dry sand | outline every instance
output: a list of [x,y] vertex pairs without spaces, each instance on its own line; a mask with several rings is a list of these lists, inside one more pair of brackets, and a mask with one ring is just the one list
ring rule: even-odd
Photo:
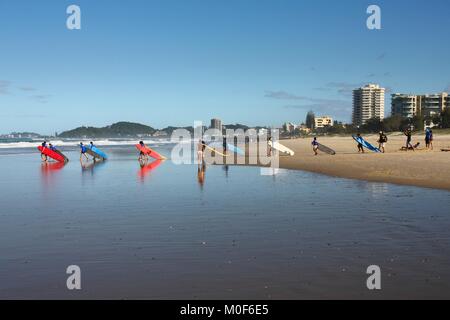
[[[358,154],[356,144],[351,136],[343,137],[318,137],[318,142],[335,150],[337,154],[333,156],[319,152],[319,156],[314,156],[311,146],[312,138],[304,138],[279,141],[284,145],[290,148],[296,152],[295,156],[291,157],[286,156],[280,157],[280,168],[304,170],[339,177],[372,181],[392,183],[450,190],[450,152],[441,152],[441,148],[450,148],[450,135],[435,136],[434,150],[425,150],[424,135],[413,136],[413,145],[417,142],[421,143],[418,151],[400,151],[401,146],[405,145],[405,137],[402,133],[389,135],[385,154],[376,153],[366,150],[366,154]],[[363,136],[368,142],[377,146],[378,135]]]

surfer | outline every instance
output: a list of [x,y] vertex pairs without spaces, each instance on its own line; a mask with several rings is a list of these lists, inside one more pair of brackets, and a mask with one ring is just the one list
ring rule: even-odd
[[406,147],[405,151],[408,151],[408,149],[413,149],[411,150],[415,151],[415,149],[411,142],[412,140],[412,132],[410,128],[409,128],[404,131],[404,135],[405,135],[407,140],[406,141]]
[[84,154],[84,156],[88,162],[89,160],[89,159],[87,155],[86,156],[87,149],[83,144],[81,141],[79,145],[81,150],[80,151],[80,161],[82,164],[82,158]]
[[44,142],[40,145],[42,146],[41,158],[43,162],[48,162],[48,158],[47,155],[46,155],[42,152],[46,149],[44,148],[47,148],[47,143],[46,141],[42,141]]
[[317,153],[319,146],[319,144],[317,140],[317,137],[314,137],[312,143],[311,143],[313,150],[315,154],[316,157],[318,155],[318,151]]
[[223,149],[225,155],[227,152],[227,140],[226,136],[223,136]]
[[206,146],[206,144],[204,140],[200,139],[199,140],[197,147],[197,154],[198,164],[202,164],[204,160],[204,153]]
[[357,136],[357,138],[361,138],[358,142],[358,153],[365,153],[364,148],[361,142],[360,142],[362,138],[360,133],[358,133]]
[[[138,161],[142,163],[143,161],[144,163],[148,161],[148,154],[144,153],[141,149],[138,157]],[[146,148],[146,147],[143,141],[140,141],[139,144],[142,148]]]
[[388,139],[384,132],[382,131],[379,132],[379,137],[378,141],[379,145],[379,149],[383,152],[381,153],[385,153],[385,146],[388,140]]

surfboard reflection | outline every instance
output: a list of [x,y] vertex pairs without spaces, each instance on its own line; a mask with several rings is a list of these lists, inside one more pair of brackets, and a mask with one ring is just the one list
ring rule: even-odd
[[90,173],[93,175],[95,170],[96,170],[104,165],[106,163],[103,161],[93,161],[91,162],[81,163],[82,172],[85,173]]
[[47,174],[53,171],[57,171],[62,169],[65,165],[67,163],[57,162],[46,162],[41,164],[41,172],[44,172],[42,173]]
[[138,171],[138,175],[142,182],[145,180],[146,176],[148,176],[150,172],[154,170],[158,167],[160,166],[163,161],[164,160],[155,160],[155,161],[148,163],[148,161],[144,161],[140,162],[140,170]]
[[65,163],[57,162],[45,162],[41,164],[40,172],[41,170],[41,181],[43,188],[44,192],[44,196],[48,197],[47,196],[52,193],[54,186],[56,183],[57,178],[58,174],[57,174],[65,165]]

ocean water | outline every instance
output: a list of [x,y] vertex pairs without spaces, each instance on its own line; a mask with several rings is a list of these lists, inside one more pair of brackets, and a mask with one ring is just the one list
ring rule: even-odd
[[[298,171],[281,170],[274,176],[261,175],[260,168],[236,166],[209,166],[203,171],[196,165],[175,165],[169,160],[154,167],[140,168],[134,146],[104,146],[110,158],[107,162],[84,168],[79,163],[77,150],[69,146],[62,148],[71,160],[66,166],[40,164],[40,154],[32,148],[3,148],[0,152],[0,298],[77,299],[316,299],[339,298],[343,299],[450,298],[450,217],[449,213],[450,193],[445,191],[342,179]],[[66,286],[66,269],[70,264],[81,267],[81,290],[69,291]],[[381,290],[371,291],[366,288],[366,268],[377,264],[381,269]],[[165,144],[154,147],[157,151],[170,156],[170,145]]]

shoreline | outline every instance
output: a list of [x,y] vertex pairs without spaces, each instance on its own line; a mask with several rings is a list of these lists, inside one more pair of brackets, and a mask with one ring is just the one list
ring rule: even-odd
[[[386,148],[386,153],[382,154],[368,151],[364,154],[357,153],[356,144],[351,137],[318,137],[319,142],[335,150],[337,154],[333,156],[318,152],[319,156],[314,156],[310,144],[312,139],[304,138],[280,141],[281,143],[296,152],[294,157],[280,157],[280,168],[286,169],[301,170],[337,177],[369,181],[390,183],[445,190],[450,191],[450,153],[440,152],[440,148],[447,148],[450,144],[450,135],[437,136],[433,144],[434,150],[400,151],[405,141],[403,136],[397,136],[390,136]],[[369,135],[364,138],[375,145],[377,139],[377,135]],[[424,142],[420,136],[413,136],[413,142],[419,142],[424,149]]]
[[[413,144],[420,142],[419,150],[406,152],[400,150],[405,143],[405,137],[401,135],[390,135],[386,148],[386,153],[375,153],[366,149],[364,154],[358,154],[356,143],[351,136],[317,137],[320,143],[335,150],[337,155],[329,155],[321,152],[315,157],[311,147],[312,137],[280,140],[281,144],[295,151],[295,156],[280,156],[279,169],[300,170],[335,177],[376,182],[435,189],[450,191],[450,152],[441,152],[441,148],[450,148],[450,133],[436,137],[433,143],[433,150],[425,150],[425,143],[422,136],[413,135]],[[370,143],[377,147],[378,135],[373,135],[362,136]],[[255,166],[255,164],[238,164],[244,166]],[[246,163],[250,159],[246,157]]]

